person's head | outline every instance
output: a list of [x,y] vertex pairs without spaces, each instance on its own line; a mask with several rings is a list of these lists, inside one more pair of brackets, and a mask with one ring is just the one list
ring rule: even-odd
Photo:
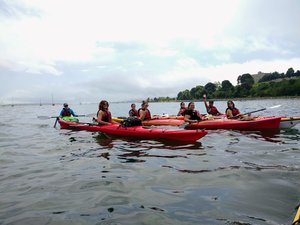
[[185,108],[185,102],[181,102],[180,105],[181,108]]
[[99,110],[100,110],[104,111],[108,109],[109,105],[109,104],[106,100],[102,100],[99,104]]
[[188,105],[188,109],[190,110],[194,110],[195,108],[195,103],[194,102],[190,102]]
[[66,103],[64,103],[63,106],[64,108],[68,108],[68,104]]
[[132,110],[133,109],[137,108],[136,107],[136,106],[133,102],[131,105]]
[[209,106],[212,107],[214,105],[214,101],[210,100],[209,102]]
[[141,105],[142,108],[145,109],[146,109],[149,105],[147,101],[143,101]]
[[227,101],[227,107],[232,109],[235,108],[235,105],[233,101],[232,100],[228,100],[230,101]]

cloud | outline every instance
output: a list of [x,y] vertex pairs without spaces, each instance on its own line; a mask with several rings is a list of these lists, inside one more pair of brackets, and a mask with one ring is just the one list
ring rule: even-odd
[[[184,2],[167,0],[163,1],[130,0],[122,2],[114,0],[109,1],[99,0],[76,1],[66,0],[27,0],[9,1],[5,0],[0,2],[0,72],[0,91],[0,101],[8,101],[14,96],[26,101],[26,97],[33,101],[35,96],[48,98],[53,92],[57,98],[69,101],[83,98],[87,101],[97,101],[103,97],[113,101],[160,96],[175,96],[179,91],[209,82],[229,80],[235,85],[237,76],[245,73],[270,72],[285,72],[290,67],[298,70],[300,54],[298,43],[300,32],[295,21],[300,21],[300,3],[296,0],[292,0],[288,3],[278,0],[274,0],[271,4],[257,0],[245,1],[232,0],[216,1],[189,0]],[[42,91],[36,87],[42,87]]]

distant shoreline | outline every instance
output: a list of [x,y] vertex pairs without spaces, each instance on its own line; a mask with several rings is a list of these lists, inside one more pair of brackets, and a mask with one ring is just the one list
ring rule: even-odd
[[[237,101],[256,100],[278,99],[300,99],[300,96],[280,96],[276,97],[255,97],[235,98],[219,98],[215,99],[213,98],[211,99],[207,98],[207,101],[211,100],[216,101],[225,101],[230,100]],[[0,106],[3,107],[26,106],[54,106],[51,104],[44,104],[40,105],[40,103],[20,103],[18,104],[1,104]],[[176,102],[201,102],[204,100],[202,99],[191,99],[189,100],[180,100],[160,101],[150,101],[148,102],[155,103],[159,103]],[[125,103],[138,102],[142,102],[142,100],[140,101],[123,101],[113,102],[113,101],[110,103]],[[83,104],[78,104],[80,105],[99,104],[97,103],[81,103]],[[60,103],[56,103],[53,105],[63,105]],[[71,104],[74,105],[78,105],[76,104]]]
[[[207,98],[207,101],[211,100],[216,101],[220,101],[235,100],[233,101],[240,100],[258,100],[275,99],[300,99],[300,96],[280,96],[276,97],[254,97],[234,98],[211,98],[213,99]],[[151,103],[162,102],[199,102],[204,100],[202,99],[191,99],[189,100],[181,100],[163,101],[150,101]]]

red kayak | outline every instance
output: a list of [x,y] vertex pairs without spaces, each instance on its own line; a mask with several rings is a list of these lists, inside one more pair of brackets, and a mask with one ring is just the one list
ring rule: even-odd
[[118,124],[102,125],[102,126],[86,123],[78,123],[59,119],[59,123],[62,129],[71,129],[84,130],[94,132],[102,132],[107,134],[124,136],[151,139],[164,139],[180,141],[193,142],[205,136],[209,132],[202,130],[173,130],[153,128],[145,128],[141,126],[128,127],[124,127]]
[[281,118],[282,117],[277,117],[273,116],[275,117],[261,117],[253,118],[253,120],[237,120],[224,118],[212,120],[204,120],[197,123],[192,123],[187,125],[185,129],[223,129],[244,130],[253,130],[274,129],[279,129]]

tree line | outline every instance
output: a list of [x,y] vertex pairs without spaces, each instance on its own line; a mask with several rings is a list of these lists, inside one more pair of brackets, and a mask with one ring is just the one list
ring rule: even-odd
[[256,84],[253,77],[248,73],[238,76],[237,81],[237,85],[235,86],[228,80],[223,80],[222,82],[208,83],[204,86],[198,85],[194,87],[189,90],[187,89],[179,92],[176,98],[164,97],[160,97],[152,99],[148,98],[148,101],[154,101],[158,102],[163,101],[186,100],[201,99],[205,93],[209,99],[217,98],[236,98],[259,97],[269,97],[292,96],[300,96],[300,71],[298,70],[295,72],[293,68],[289,68],[285,74],[276,72],[271,73],[264,75]]

